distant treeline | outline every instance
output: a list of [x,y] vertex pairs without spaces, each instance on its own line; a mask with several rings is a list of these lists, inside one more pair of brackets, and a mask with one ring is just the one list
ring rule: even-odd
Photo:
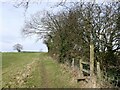
[[22,53],[41,53],[37,51],[38,52],[34,51],[22,51]]

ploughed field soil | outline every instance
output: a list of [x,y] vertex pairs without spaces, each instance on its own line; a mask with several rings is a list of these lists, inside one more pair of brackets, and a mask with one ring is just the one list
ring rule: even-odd
[[72,81],[72,75],[66,70],[65,69],[61,64],[59,64],[54,60],[46,53],[24,53],[20,52],[22,53],[2,53],[2,88],[72,88],[80,86]]

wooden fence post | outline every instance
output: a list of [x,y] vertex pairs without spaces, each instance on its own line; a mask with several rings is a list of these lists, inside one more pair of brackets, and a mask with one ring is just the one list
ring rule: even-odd
[[80,64],[79,63],[80,67],[80,78],[84,77],[83,76],[83,70],[82,72],[83,68],[82,62],[83,60],[82,59],[84,58],[81,58],[79,62]]
[[75,71],[74,62],[74,57],[72,60],[72,67],[71,65],[72,69],[73,79],[74,82],[75,80],[74,74],[75,75],[74,69]]
[[97,62],[97,74],[98,80],[101,80],[101,73],[100,66],[100,62]]
[[74,57],[72,60],[72,67],[74,70]]
[[90,45],[90,76],[93,77],[94,73],[94,46],[92,42]]
[[91,83],[91,87],[94,88],[96,87],[96,78],[94,74],[94,45],[91,41],[90,46],[90,73]]

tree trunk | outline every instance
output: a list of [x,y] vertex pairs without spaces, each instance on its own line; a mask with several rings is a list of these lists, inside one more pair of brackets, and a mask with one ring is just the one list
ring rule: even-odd
[[22,51],[18,49],[17,51],[20,52]]

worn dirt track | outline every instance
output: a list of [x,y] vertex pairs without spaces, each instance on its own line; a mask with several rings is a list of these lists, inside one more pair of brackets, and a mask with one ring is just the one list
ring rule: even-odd
[[48,81],[48,77],[44,63],[40,62],[40,68],[41,80],[41,87],[46,88],[50,87],[49,86],[49,82],[48,84],[49,79]]

